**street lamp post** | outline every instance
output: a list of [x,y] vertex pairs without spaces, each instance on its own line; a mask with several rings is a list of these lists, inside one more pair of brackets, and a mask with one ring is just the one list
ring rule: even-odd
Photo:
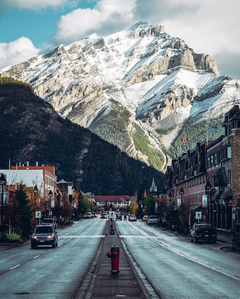
[[[36,185],[35,186],[35,187],[33,188],[34,198],[35,203],[34,201],[35,208],[35,212],[40,209],[38,209],[37,195],[38,189]],[[37,219],[35,217],[35,223]],[[38,217],[38,221],[39,223],[39,219]]]
[[4,174],[2,173],[0,178],[1,192],[1,232],[3,232],[3,186],[5,185],[6,181]]
[[[53,194],[51,190],[49,191],[48,195],[49,195],[49,200],[50,200],[50,212],[51,212],[51,197],[52,197],[52,194]],[[51,216],[50,218],[52,218]],[[52,216],[52,215],[51,215]]]
[[182,186],[179,191],[179,192],[181,196],[181,204],[182,204],[184,192],[184,190]]
[[[209,223],[210,221],[212,226],[213,224],[213,220],[212,209],[212,205],[211,200],[210,191],[212,188],[212,186],[210,182],[208,181],[210,180],[208,180],[205,187],[205,192],[208,196],[210,200],[210,204],[209,203],[208,199],[207,201],[208,201],[207,205],[208,209],[208,221]],[[210,210],[210,205],[211,203],[211,213]],[[211,220],[209,221],[209,218],[211,218]]]

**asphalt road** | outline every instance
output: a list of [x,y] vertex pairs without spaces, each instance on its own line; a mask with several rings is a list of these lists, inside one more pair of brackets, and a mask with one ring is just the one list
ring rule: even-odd
[[[240,298],[240,256],[227,251],[223,251],[221,247],[226,247],[225,243],[209,244],[205,243],[197,244],[180,238],[169,232],[164,232],[156,227],[150,227],[141,221],[134,222],[122,221],[115,221],[115,225],[127,254],[132,261],[137,272],[142,279],[150,283],[148,287],[154,289],[160,298],[195,298],[226,298],[231,299]],[[46,246],[32,250],[30,244],[0,251],[0,298],[9,299],[21,298],[36,299],[40,298],[61,299],[72,299],[79,291],[80,286],[88,272],[96,255],[101,239],[105,237],[104,231],[106,220],[94,219],[77,222],[73,226],[58,230],[59,238],[59,246],[53,249]]]
[[138,266],[140,271],[145,275],[161,298],[190,298],[188,299],[197,298],[232,298],[230,299],[240,298],[240,271],[240,262],[239,255],[226,252],[220,249],[227,244],[218,242],[215,244],[202,243],[196,244],[181,238],[169,232],[164,232],[160,229],[156,227],[150,227],[141,221],[135,222],[118,221],[117,226],[121,237],[132,257]]
[[59,241],[58,247],[53,249],[47,246],[42,246],[32,250],[30,244],[2,251],[0,257],[0,298],[8,299],[9,298],[29,298],[33,299],[44,298],[52,298],[65,299],[72,298],[77,291],[93,259],[99,244],[106,222],[105,220],[87,220],[81,221],[70,227],[63,229],[58,229]]

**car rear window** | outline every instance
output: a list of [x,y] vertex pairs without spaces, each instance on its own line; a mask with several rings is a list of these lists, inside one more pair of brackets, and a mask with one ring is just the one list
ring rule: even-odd
[[53,232],[53,228],[51,227],[43,226],[45,227],[37,227],[36,229],[36,233],[52,233]]
[[53,223],[54,222],[53,219],[45,219],[41,222],[43,222],[46,223],[44,222],[49,223]]

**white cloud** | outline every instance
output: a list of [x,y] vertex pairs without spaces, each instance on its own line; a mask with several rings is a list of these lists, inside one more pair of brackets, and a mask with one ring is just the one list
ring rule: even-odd
[[108,32],[113,32],[116,27],[120,29],[124,28],[124,25],[128,24],[132,24],[134,21],[134,15],[133,11],[136,5],[137,0],[100,0],[93,9],[81,9],[81,8],[74,10],[70,13],[61,17],[60,21],[58,23],[58,31],[55,36],[55,39],[57,42],[67,44],[75,41],[86,35],[93,33],[93,32],[102,34]]
[[67,5],[69,6],[67,7],[76,7],[77,3],[78,3],[84,0],[0,0],[0,17],[2,16],[13,9],[28,9],[36,11],[52,7],[52,8],[56,8],[63,7]]
[[[227,61],[232,57],[240,57],[240,23],[239,18],[240,4],[239,0],[196,0],[108,0],[91,0],[97,4],[91,9],[86,9],[78,8],[67,14],[62,16],[57,25],[57,29],[54,39],[57,44],[68,44],[88,35],[94,33],[104,36],[127,28],[139,21],[146,21],[150,24],[160,23],[165,26],[166,32],[173,36],[181,38],[192,48],[198,53],[206,53],[213,57],[217,62],[222,74],[227,74],[231,76],[231,67]],[[73,5],[80,4],[85,0],[0,0],[0,16],[9,8],[30,9],[40,9],[50,7],[68,6]],[[236,61],[234,65],[235,74],[239,68],[238,64],[239,58]],[[29,51],[37,52],[33,45],[29,45]]]
[[64,5],[68,2],[70,1],[66,0],[1,0],[2,3],[0,4],[3,5],[7,6],[10,8],[33,9],[35,10],[53,6],[57,6]]
[[227,5],[225,0],[147,0],[100,0],[93,9],[77,9],[66,15],[62,16],[58,24],[58,30],[55,36],[55,40],[60,43],[69,43],[94,32],[101,34],[112,33],[116,30],[120,30],[129,26],[138,21],[147,21],[151,24],[160,23],[164,25],[168,33],[174,36],[178,36],[186,41],[190,47],[193,47],[196,51],[209,53],[212,55],[218,54],[229,48],[229,44],[233,45],[232,49],[233,53],[240,52],[239,41],[238,37],[240,32],[239,21],[240,0],[228,0]]
[[39,49],[35,48],[33,44],[29,39],[25,37],[22,37],[10,43],[0,43],[0,54],[1,52],[0,61],[0,69],[13,64],[19,63],[39,53]]
[[[239,21],[239,17],[240,1],[236,0],[230,0],[226,2],[225,0],[172,0],[164,0],[160,1],[150,0],[148,2],[151,6],[151,12],[146,14],[145,5],[137,7],[137,14],[142,17],[146,16],[148,21],[155,21],[163,23],[166,29],[166,31],[172,35],[177,36],[183,39],[192,47],[197,51],[208,52],[214,55],[229,49],[229,45],[232,45],[232,52],[239,52],[240,50],[238,37],[240,32]],[[144,3],[144,1],[140,0],[139,3]]]

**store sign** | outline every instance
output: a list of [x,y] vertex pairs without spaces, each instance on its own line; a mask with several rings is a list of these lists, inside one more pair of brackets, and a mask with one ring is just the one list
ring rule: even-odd
[[181,205],[181,197],[178,197],[177,200],[177,207],[180,207]]
[[55,204],[54,199],[51,199],[51,208],[54,208],[55,206]]
[[202,207],[205,208],[207,207],[208,203],[208,195],[204,194],[202,196]]

